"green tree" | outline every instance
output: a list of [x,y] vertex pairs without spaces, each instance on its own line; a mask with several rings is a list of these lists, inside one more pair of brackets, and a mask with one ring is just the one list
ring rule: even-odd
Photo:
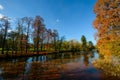
[[59,38],[61,39],[58,40],[58,45],[57,43],[58,47],[58,51],[64,50],[62,49],[63,47],[62,46],[65,39],[65,37],[63,36]]
[[73,52],[81,50],[80,49],[80,45],[81,45],[77,40],[73,39],[69,41],[70,50]]
[[92,41],[89,41],[88,43],[88,47],[90,51],[94,49],[94,45],[93,45]]
[[87,44],[86,37],[83,35],[82,34],[81,40],[82,46],[82,50],[87,50]]
[[[12,31],[8,33],[8,36],[9,38],[12,42],[11,46],[12,44],[12,54],[15,49],[15,41],[18,33],[14,31]],[[9,43],[9,45],[10,45],[10,44]]]
[[63,47],[63,50],[69,51],[70,50],[70,46],[69,41],[64,41],[63,44],[62,49]]

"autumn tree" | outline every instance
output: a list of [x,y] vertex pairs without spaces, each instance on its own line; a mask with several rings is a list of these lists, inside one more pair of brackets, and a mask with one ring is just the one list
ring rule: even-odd
[[26,48],[25,47],[25,42],[26,42],[24,38],[25,38],[25,31],[26,29],[24,25],[24,19],[23,18],[19,18],[18,20],[17,18],[17,31],[18,35],[17,33],[17,39],[16,39],[18,43],[17,46],[18,50],[22,51],[21,52],[22,54],[23,50],[24,52]]
[[53,40],[53,46],[55,51],[57,51],[57,42],[59,38],[58,31],[55,29],[54,29],[52,34]]
[[52,40],[52,30],[51,29],[47,29],[46,32],[47,32],[46,39],[46,50],[48,50],[49,52],[51,44]]
[[29,45],[30,33],[30,27],[32,23],[33,20],[32,17],[24,17],[23,19],[25,23],[26,29],[26,54],[28,51]]
[[94,11],[96,15],[96,17],[93,23],[94,27],[97,31],[96,35],[95,33],[95,37],[97,40],[97,46],[101,54],[107,55],[105,54],[109,55],[111,54],[120,55],[120,0],[97,0],[97,1],[94,7]]
[[33,20],[33,25],[32,26],[34,30],[33,32],[33,36],[34,44],[37,54],[39,53],[39,47],[41,38],[40,37],[42,33],[44,25],[43,22],[44,21],[40,16],[36,16],[35,20]]
[[47,31],[47,30],[44,25],[43,25],[40,37],[40,50],[42,51],[44,47],[45,42],[46,43]]

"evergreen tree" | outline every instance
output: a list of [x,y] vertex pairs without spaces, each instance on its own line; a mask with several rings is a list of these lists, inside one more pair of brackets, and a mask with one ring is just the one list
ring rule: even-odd
[[86,37],[83,35],[82,34],[81,40],[82,46],[82,50],[87,50],[87,44]]

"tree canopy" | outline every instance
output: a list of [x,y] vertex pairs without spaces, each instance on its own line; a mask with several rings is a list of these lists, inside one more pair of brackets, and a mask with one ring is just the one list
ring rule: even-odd
[[93,23],[94,28],[97,30],[97,34],[96,32],[95,37],[97,41],[97,45],[99,50],[101,54],[108,54],[108,55],[112,54],[116,54],[116,55],[120,53],[120,0],[97,0],[97,1],[94,7],[94,11],[96,15],[96,17]]

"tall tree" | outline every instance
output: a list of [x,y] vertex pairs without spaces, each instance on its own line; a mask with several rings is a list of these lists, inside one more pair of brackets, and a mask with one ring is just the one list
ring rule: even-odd
[[4,54],[5,45],[8,45],[6,43],[6,39],[8,31],[8,29],[10,26],[10,25],[9,21],[7,17],[4,17],[0,19],[1,23],[2,27],[3,25],[3,32],[4,30],[3,34],[4,33],[2,45],[2,54]]
[[54,29],[52,34],[53,38],[53,46],[55,51],[57,51],[57,40],[59,39],[58,32],[56,29]]
[[[3,31],[4,33],[3,27],[1,21],[0,23],[0,43],[2,43],[3,39]],[[2,44],[0,44],[0,48],[2,48]]]
[[94,45],[93,45],[92,41],[88,41],[88,47],[90,51],[94,49]]
[[15,50],[15,40],[17,36],[17,32],[13,31],[12,31],[8,33],[8,37],[11,39],[12,43],[12,53],[13,55],[13,51]]
[[29,39],[30,35],[29,37],[30,33],[30,27],[33,20],[31,17],[24,17],[23,19],[25,23],[27,28],[26,29],[26,54],[29,46]]
[[17,39],[18,45],[17,43],[18,47],[18,51],[20,46],[20,48],[21,54],[24,48],[23,47],[24,42],[23,44],[24,39],[23,41],[24,37],[24,34],[26,29],[24,25],[24,19],[23,18],[19,18],[17,21],[17,33],[18,31]]
[[[33,26],[32,27],[33,27],[34,31],[33,31],[33,36],[35,37],[33,39],[34,39],[34,42],[35,42],[34,44],[36,48],[35,47],[37,54],[39,54],[39,44],[40,44],[40,37],[42,33],[42,31],[44,26],[43,22],[44,20],[42,19],[42,17],[39,16],[36,16],[35,20],[33,21]],[[37,43],[35,44],[35,43]]]
[[42,30],[41,28],[42,32],[41,30],[40,42],[40,49],[42,52],[44,45],[45,41],[47,34],[46,36],[47,31],[46,33],[47,30],[44,26],[44,24],[42,28],[41,26]]
[[48,51],[50,50],[50,46],[52,39],[52,30],[51,29],[47,29],[47,35],[46,39],[47,37],[46,47]]
[[82,46],[82,50],[87,50],[87,41],[85,36],[83,35],[82,34],[81,40]]
[[96,36],[95,36],[97,39],[97,45],[99,50],[101,54],[106,54],[111,55],[109,54],[113,53],[111,54],[120,53],[120,45],[119,47],[120,41],[120,0],[97,0],[97,1],[94,7],[94,11],[96,15],[96,18],[93,23],[94,27],[97,31],[96,35],[95,33]]

